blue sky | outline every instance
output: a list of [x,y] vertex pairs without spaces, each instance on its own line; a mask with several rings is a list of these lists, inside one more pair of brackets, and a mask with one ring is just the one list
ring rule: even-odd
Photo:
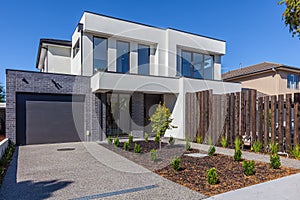
[[222,59],[223,71],[238,68],[241,62],[243,67],[265,61],[276,62],[288,65],[300,67],[300,39],[291,37],[281,18],[284,6],[277,6],[277,0],[211,0],[207,1],[201,0],[170,1],[156,0],[149,1],[83,0],[46,0],[42,0],[12,1],[0,1],[0,34],[1,38],[0,53],[0,82],[5,83],[5,69],[37,70],[35,68],[39,39],[46,38],[69,39],[84,10],[90,11],[125,19],[165,28],[169,27],[225,40],[227,44],[227,53]]

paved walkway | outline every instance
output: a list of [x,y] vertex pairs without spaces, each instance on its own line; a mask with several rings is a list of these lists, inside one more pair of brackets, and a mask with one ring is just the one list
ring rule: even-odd
[[0,199],[81,199],[157,199],[202,199],[204,196],[180,185],[163,178],[99,145],[91,142],[92,143],[74,143],[39,145],[23,146],[19,147],[15,154],[12,162],[6,175],[0,191]]

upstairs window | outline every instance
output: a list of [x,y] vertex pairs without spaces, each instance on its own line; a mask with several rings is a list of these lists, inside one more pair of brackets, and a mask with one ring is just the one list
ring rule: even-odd
[[187,77],[191,77],[200,79],[213,80],[213,71],[214,73],[213,66],[214,62],[213,61],[213,56],[207,55],[206,55],[199,53],[182,50],[181,55],[177,55],[177,75]]
[[98,71],[106,71],[107,67],[107,40],[106,38],[94,37],[93,42],[93,65],[94,73]]
[[117,42],[117,72],[122,73],[128,73],[129,71],[130,52],[130,47],[128,42],[118,41]]
[[80,39],[78,39],[73,48],[73,58],[76,56],[80,49],[79,40]]
[[293,74],[288,74],[287,79],[287,88],[292,89],[299,89],[299,75]]
[[150,46],[144,45],[139,44],[138,47],[138,74],[147,75],[149,75],[149,71],[150,55]]

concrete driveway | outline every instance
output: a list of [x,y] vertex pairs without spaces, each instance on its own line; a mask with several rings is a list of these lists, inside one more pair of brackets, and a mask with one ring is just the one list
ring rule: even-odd
[[63,144],[56,144],[40,145],[22,146],[17,149],[12,162],[7,173],[0,191],[0,199],[99,199],[181,199],[203,199],[202,195],[170,181],[163,178],[132,162],[110,151],[96,143],[67,143]]

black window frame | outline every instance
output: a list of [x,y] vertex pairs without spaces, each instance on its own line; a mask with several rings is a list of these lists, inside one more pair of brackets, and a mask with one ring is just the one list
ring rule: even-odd
[[[138,58],[137,63],[138,68],[137,70],[137,74],[144,75],[150,75],[150,65],[151,67],[150,62],[151,62],[150,59],[151,52],[149,51],[151,51],[151,47],[150,45],[142,44],[139,43],[138,46],[137,55],[138,53],[137,58]],[[139,57],[140,51],[139,53],[140,47],[141,46],[148,47],[148,70],[147,74],[143,74],[139,73],[140,66],[139,61]]]
[[[93,64],[92,62],[93,66],[92,64],[93,68],[93,74],[94,74],[100,71],[103,72],[107,72],[108,70],[108,38],[99,36],[93,36]],[[105,40],[106,44],[106,66],[105,70],[102,71],[100,70],[95,71],[95,64],[94,66],[95,62],[94,64],[95,56],[95,50],[94,52],[95,46],[95,38],[101,39]]]
[[[119,73],[124,73],[122,74],[130,73],[130,58],[131,60],[130,52],[131,54],[130,49],[130,42],[121,40],[117,40],[116,43],[116,72]],[[118,56],[118,42],[125,43],[129,44],[128,45],[128,53],[127,51],[128,57],[128,71],[126,72],[125,73],[122,68],[122,71],[118,71],[118,58],[119,60],[121,56]],[[123,53],[122,55],[124,55]]]

